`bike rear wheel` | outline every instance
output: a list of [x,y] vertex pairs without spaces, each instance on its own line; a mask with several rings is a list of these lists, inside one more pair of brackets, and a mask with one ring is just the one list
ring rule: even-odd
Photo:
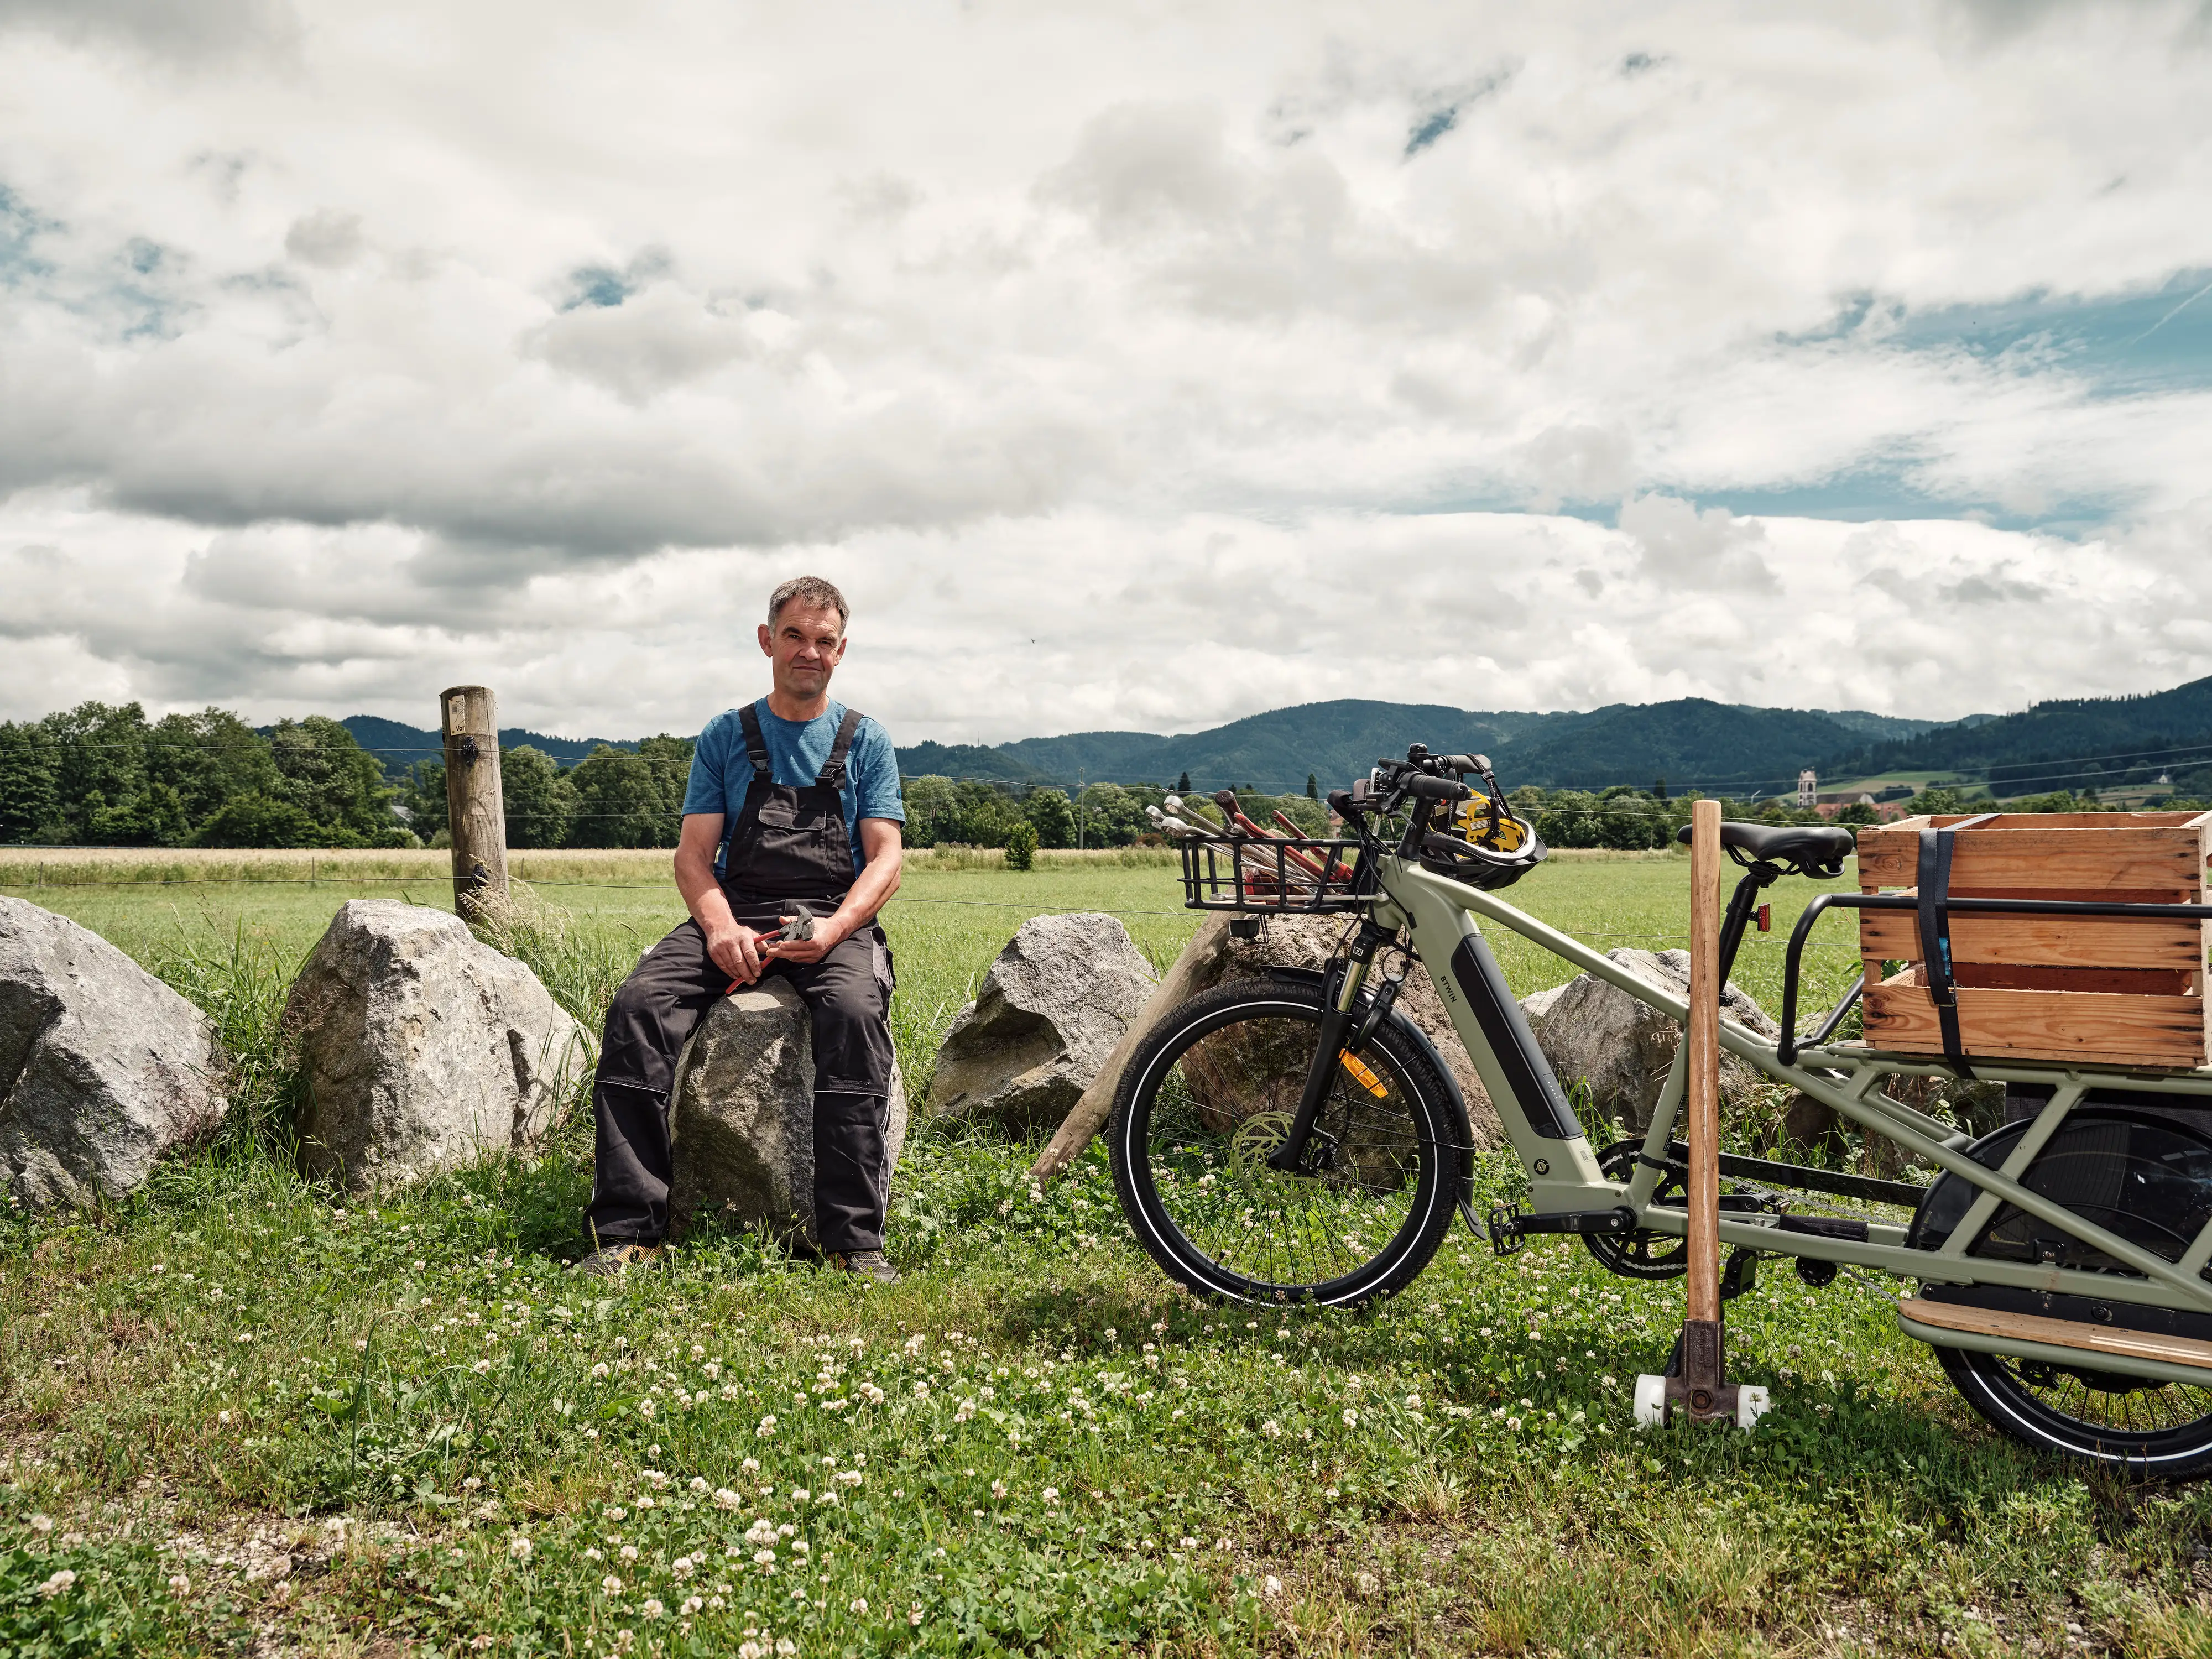
[[2212,1389],[2189,1384],[2166,1383],[1954,1348],[1938,1347],[1935,1352],[1948,1379],[1977,1412],[1999,1430],[2033,1447],[2174,1480],[2193,1479],[2212,1471]]
[[1139,1242],[1171,1278],[1194,1291],[1255,1303],[1352,1305],[1401,1291],[1427,1263],[1452,1222],[1468,1138],[1464,1116],[1419,1037],[1393,1015],[1334,1073],[1306,1161],[1310,1173],[1284,1173],[1267,1164],[1291,1120],[1316,1043],[1323,1003],[1318,986],[1289,980],[1231,982],[1199,995],[1172,1013],[1141,1044],[1125,1070],[1107,1134],[1118,1195]]
[[[2099,1370],[2092,1354],[2070,1365],[1937,1346],[1936,1352],[1948,1379],[1976,1411],[1999,1430],[2033,1447],[2173,1480],[2212,1473],[2212,1387],[2142,1378]],[[2212,1214],[2212,1139],[2170,1114],[2092,1104],[2079,1109],[2049,1140],[2021,1179],[2023,1184],[2167,1261],[2179,1261]],[[2009,1205],[2002,1206],[1970,1246],[1969,1255],[2025,1263],[2039,1261],[2135,1279],[2135,1271],[2080,1240],[2046,1237],[2054,1231]],[[1912,1223],[1908,1246],[1939,1249],[1966,1215],[1978,1189],[1948,1172],[1932,1184]],[[1968,1154],[1986,1166],[2000,1167],[2029,1126],[2015,1121],[1976,1141]],[[2003,1291],[1954,1291],[1957,1299],[2002,1306]]]

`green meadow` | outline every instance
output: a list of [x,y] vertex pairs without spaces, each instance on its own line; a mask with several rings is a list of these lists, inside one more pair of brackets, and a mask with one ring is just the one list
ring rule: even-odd
[[[548,1152],[358,1202],[299,1181],[284,1137],[295,1090],[275,1018],[296,965],[347,897],[450,902],[442,855],[114,855],[0,864],[0,886],[102,932],[206,1007],[236,1059],[230,1125],[131,1200],[85,1216],[0,1215],[0,1654],[686,1655],[1066,1654],[1942,1655],[2212,1652],[2212,1498],[2044,1461],[1994,1436],[1895,1328],[1888,1284],[1850,1274],[1816,1291],[1776,1263],[1730,1310],[1732,1369],[1773,1388],[1774,1410],[1753,1434],[1632,1427],[1629,1389],[1667,1356],[1681,1288],[1610,1278],[1573,1242],[1499,1261],[1462,1229],[1405,1297],[1359,1315],[1267,1314],[1199,1302],[1172,1289],[1129,1241],[1099,1152],[1042,1193],[1025,1176],[1035,1147],[917,1124],[894,1191],[891,1251],[905,1281],[866,1290],[732,1231],[690,1237],[663,1275],[588,1286],[565,1275],[590,1177],[588,1113],[574,1106]],[[885,920],[897,957],[896,1036],[917,1093],[943,1030],[1020,920],[1044,910],[1112,910],[1161,964],[1192,931],[1170,864],[1136,854],[1043,858],[1027,873],[975,855],[917,859]],[[641,948],[681,915],[661,854],[521,854],[529,893],[500,934],[588,1024]],[[1555,858],[1507,896],[1597,945],[1678,944],[1687,918],[1686,860],[1656,854]],[[1787,927],[1813,885],[1785,882],[1735,977],[1772,1009]],[[1831,999],[1856,968],[1844,919],[1817,954],[1812,1001]],[[1561,981],[1565,966],[1510,938],[1498,946],[1517,991]],[[1477,1208],[1518,1190],[1512,1167],[1486,1164]]]

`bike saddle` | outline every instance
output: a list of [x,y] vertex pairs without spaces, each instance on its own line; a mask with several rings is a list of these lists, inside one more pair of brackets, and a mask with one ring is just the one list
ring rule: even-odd
[[[1850,828],[1824,825],[1777,825],[1723,821],[1720,827],[1722,846],[1741,853],[1753,861],[1789,865],[1800,873],[1827,879],[1841,874],[1843,861],[1855,852],[1855,836]],[[1691,826],[1684,825],[1675,838],[1686,846],[1692,840]]]

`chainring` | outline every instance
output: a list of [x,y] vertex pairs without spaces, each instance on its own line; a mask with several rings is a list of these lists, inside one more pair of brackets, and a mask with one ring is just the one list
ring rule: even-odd
[[[1620,1276],[1644,1280],[1662,1280],[1684,1275],[1689,1264],[1687,1239],[1644,1229],[1622,1234],[1583,1234],[1585,1247],[1610,1271]],[[1625,1183],[1633,1176],[1643,1142],[1639,1139],[1623,1139],[1603,1149],[1597,1157],[1601,1170],[1609,1179]],[[1686,1178],[1670,1170],[1662,1173],[1650,1201],[1686,1205]]]

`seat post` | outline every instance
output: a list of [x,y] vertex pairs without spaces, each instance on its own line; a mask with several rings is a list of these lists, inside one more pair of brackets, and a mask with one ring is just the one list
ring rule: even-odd
[[1721,931],[1719,957],[1719,980],[1724,991],[1745,931],[1756,906],[1758,894],[1783,873],[1778,866],[1762,860],[1750,864],[1735,888]]

